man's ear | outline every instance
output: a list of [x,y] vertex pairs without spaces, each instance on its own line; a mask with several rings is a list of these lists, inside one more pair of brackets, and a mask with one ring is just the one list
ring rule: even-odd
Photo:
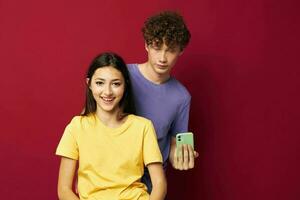
[[145,49],[148,53],[149,52],[148,45],[145,41]]
[[184,50],[181,50],[179,54],[180,57],[184,52]]

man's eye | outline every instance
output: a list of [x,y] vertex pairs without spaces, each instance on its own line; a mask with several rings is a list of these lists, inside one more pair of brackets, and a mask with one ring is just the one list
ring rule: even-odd
[[167,50],[171,53],[175,53],[179,52],[179,48],[175,47],[174,48],[170,48]]
[[155,50],[160,50],[161,48],[159,46],[155,45],[151,45],[151,48]]

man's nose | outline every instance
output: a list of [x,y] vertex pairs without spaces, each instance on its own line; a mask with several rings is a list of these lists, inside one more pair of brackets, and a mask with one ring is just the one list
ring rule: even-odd
[[167,62],[167,59],[166,52],[162,51],[164,52],[161,52],[159,57],[159,61],[163,63]]

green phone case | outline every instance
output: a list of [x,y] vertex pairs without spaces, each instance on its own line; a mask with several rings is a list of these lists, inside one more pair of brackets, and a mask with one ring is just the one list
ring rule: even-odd
[[194,150],[194,144],[193,133],[191,132],[187,132],[185,133],[178,133],[176,136],[176,143],[177,155],[179,155],[178,148],[180,145],[187,144],[191,145],[193,148]]

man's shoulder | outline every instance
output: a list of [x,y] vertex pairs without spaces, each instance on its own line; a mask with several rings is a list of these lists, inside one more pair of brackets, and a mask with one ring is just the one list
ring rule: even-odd
[[188,99],[192,98],[191,97],[191,96],[187,88],[178,80],[174,77],[171,77],[170,83],[171,83],[173,90],[175,90],[177,94],[178,95]]
[[125,65],[127,65],[127,67],[131,67],[139,65],[136,63],[130,63]]
[[131,64],[126,64],[128,69],[130,72],[137,68],[138,64],[134,63],[129,63]]
[[138,64],[134,63],[130,63],[132,64],[127,64],[127,68],[130,76],[131,77],[131,81],[135,80],[138,76],[139,78],[138,68]]

